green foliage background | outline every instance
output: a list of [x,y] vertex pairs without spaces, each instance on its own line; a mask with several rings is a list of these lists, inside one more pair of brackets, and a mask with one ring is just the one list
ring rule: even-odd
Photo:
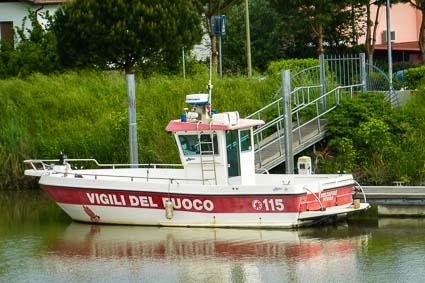
[[[52,159],[62,150],[69,158],[94,158],[103,163],[128,163],[128,130],[126,85],[124,73],[115,72],[105,72],[83,71],[47,76],[40,74],[35,74],[25,79],[13,78],[0,81],[0,156],[0,187],[24,187],[33,185],[31,179],[23,177],[23,160],[38,158]],[[136,84],[138,134],[140,163],[179,163],[178,157],[172,137],[164,130],[170,120],[179,118],[185,106],[185,95],[191,93],[206,92],[206,84],[208,80],[208,73],[184,80],[180,77],[172,76],[152,77],[145,79],[139,78]],[[236,77],[216,81],[213,91],[213,107],[219,111],[228,111],[239,110],[242,117],[265,105],[273,93],[274,87],[268,81]]]
[[415,89],[419,87],[423,87],[425,84],[425,66],[418,66],[420,67],[410,68],[404,71],[403,76],[404,82],[407,88],[410,89]]
[[[47,74],[59,71],[63,69],[59,61],[59,56],[56,47],[57,47],[56,38],[52,32],[50,24],[43,27],[39,22],[36,11],[29,11],[29,13],[24,19],[22,26],[16,29],[15,34],[15,38],[18,43],[13,47],[9,41],[0,41],[0,79],[11,77],[25,77],[30,75],[35,72]],[[52,21],[52,16],[47,12],[45,13],[38,13],[39,17],[44,18],[49,23]]]
[[307,59],[297,59],[281,60],[273,61],[269,64],[267,69],[265,73],[268,75],[273,75],[277,74],[280,75],[280,71],[283,70],[291,70],[291,72],[295,73],[304,69],[320,65],[319,64],[319,59],[305,58]]
[[425,124],[421,109],[425,106],[424,92],[414,92],[406,104],[400,108],[392,106],[389,102],[385,100],[382,93],[371,93],[359,94],[353,99],[346,99],[328,116],[330,124],[328,128],[327,145],[332,150],[327,158],[319,160],[319,167],[321,172],[337,172],[341,170],[354,174],[358,181],[363,184],[378,185],[393,185],[393,181],[401,181],[411,185],[425,185],[425,153],[423,149],[424,142]]
[[[22,160],[36,158],[53,159],[61,151],[71,158],[94,158],[103,163],[128,163],[128,131],[126,86],[124,73],[113,71],[81,71],[47,76],[38,73],[24,79],[14,78],[0,80],[0,158],[0,188],[25,188],[35,185],[34,179],[23,176],[24,165]],[[425,93],[417,90],[402,108],[391,106],[381,94],[358,94],[352,99],[344,99],[338,107],[329,114],[328,136],[321,146],[330,148],[330,152],[324,159],[318,159],[317,173],[334,173],[342,170],[353,174],[363,184],[391,185],[397,179],[413,185],[425,185],[425,152],[423,148],[425,141]],[[185,106],[185,94],[205,92],[209,72],[202,72],[185,80],[180,76],[154,76],[147,78],[139,77],[136,84],[138,134],[140,163],[179,163],[178,157],[172,136],[164,131],[170,120],[179,118]],[[242,117],[251,113],[275,99],[276,82],[273,77],[259,80],[242,77],[226,77],[222,80],[214,79],[213,106],[218,112],[238,110]],[[310,149],[301,154],[314,156]],[[316,150],[322,150],[318,144]]]
[[112,0],[105,1],[89,0],[78,0],[74,1],[68,1],[56,12],[55,19],[52,24],[52,28],[57,40],[57,45],[62,65],[70,67],[114,66],[123,69],[132,74],[134,65],[142,65],[146,62],[154,62],[166,64],[171,64],[179,61],[181,47],[192,48],[194,44],[200,41],[202,35],[201,22],[198,14],[190,2],[183,0],[176,0],[168,2],[160,1],[134,1]]
[[[128,163],[128,134],[126,85],[124,73],[116,71],[99,71],[105,63],[89,67],[92,70],[66,71],[57,51],[58,43],[50,25],[43,28],[38,22],[36,13],[29,13],[27,20],[31,22],[31,30],[26,31],[24,27],[16,30],[20,42],[14,47],[2,41],[0,49],[0,159],[0,188],[24,188],[34,185],[35,180],[23,176],[24,165],[23,160],[33,158],[54,158],[61,151],[71,158],[94,158],[103,163]],[[425,153],[423,149],[425,132],[425,98],[424,87],[425,69],[420,67],[406,70],[404,74],[404,82],[409,89],[419,89],[401,109],[389,105],[381,94],[359,94],[353,99],[342,101],[341,105],[328,116],[330,123],[327,139],[321,144],[331,150],[324,159],[317,159],[317,173],[334,173],[341,170],[352,173],[363,184],[390,184],[397,179],[415,185],[425,185]],[[135,64],[137,83],[137,114],[140,163],[177,163],[178,157],[172,137],[164,131],[170,119],[178,119],[185,105],[185,94],[204,92],[209,79],[207,67],[192,59],[187,61],[187,80],[175,75],[178,67],[177,54],[172,61],[168,53],[175,46],[171,43],[171,48],[160,56],[154,56],[142,64]],[[215,79],[213,106],[218,112],[239,110],[242,117],[253,112],[274,100],[274,95],[280,84],[279,70],[289,69],[293,72],[318,65],[318,59],[296,59],[268,62],[274,60],[278,51],[253,37],[254,57],[257,70],[265,70],[266,77],[260,79],[226,75],[224,80]],[[229,67],[236,73],[242,72],[243,55],[233,60],[229,59]],[[242,55],[239,37],[226,42],[237,46],[232,50],[231,45],[226,51]],[[280,42],[282,35],[272,34],[269,40]],[[238,20],[242,19],[239,9],[232,9],[232,13],[239,15]],[[266,6],[260,11],[266,15],[271,7]],[[270,15],[270,22],[276,21],[276,15]],[[253,3],[260,6],[263,0],[257,0]],[[309,149],[305,154],[315,156]],[[52,22],[49,14],[43,15]],[[259,30],[266,28],[258,25]],[[172,31],[176,26],[169,26]]]

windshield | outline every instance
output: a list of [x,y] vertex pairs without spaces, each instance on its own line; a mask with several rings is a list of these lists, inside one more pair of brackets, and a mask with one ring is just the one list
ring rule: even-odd
[[[184,155],[199,155],[200,153],[198,135],[180,135],[178,136],[181,146]],[[217,135],[213,135],[213,139],[214,149],[212,147],[211,138],[211,134],[203,134],[199,137],[201,138],[202,150],[203,154],[207,155],[211,155],[213,152],[215,155],[219,154],[218,149]]]

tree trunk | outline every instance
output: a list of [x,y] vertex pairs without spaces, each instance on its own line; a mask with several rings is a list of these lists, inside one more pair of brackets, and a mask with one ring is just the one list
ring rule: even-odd
[[371,20],[371,16],[370,5],[369,3],[367,6],[366,4],[366,29],[365,48],[365,52],[368,59],[369,65],[370,63],[370,62],[373,57],[373,53],[371,49],[372,42],[372,38],[371,33],[372,35],[371,29],[373,24]]
[[[365,51],[367,56],[367,60],[369,65],[373,65],[373,58],[376,42],[376,35],[377,31],[379,14],[381,6],[381,5],[378,6],[376,12],[375,19],[374,23],[371,19],[370,6],[372,4],[370,4],[366,6],[367,14],[367,28],[365,46]],[[373,26],[373,30],[372,32],[372,28]]]
[[217,43],[217,39],[216,35],[213,35],[212,32],[212,14],[211,14],[207,16],[208,22],[208,32],[210,37],[211,51],[211,56],[210,60],[212,61],[212,72],[215,74],[217,74],[218,70],[218,58]]
[[212,64],[212,70],[214,74],[217,74],[218,70],[218,59],[217,42],[217,37],[210,34],[211,48],[211,52],[212,52],[211,56]]
[[419,44],[421,55],[421,59],[422,63],[425,63],[425,8],[422,8],[421,10],[422,14],[422,18],[420,30],[419,39]]
[[128,58],[127,57],[124,64],[124,68],[126,75],[131,74],[133,74],[133,64],[132,64],[130,59]]
[[375,21],[373,24],[372,40],[371,49],[371,55],[369,63],[372,67],[373,63],[373,58],[376,42],[376,37],[378,25],[378,22],[381,5],[378,5],[376,12]]
[[317,30],[316,40],[317,42],[317,51],[318,55],[320,55],[324,53],[323,44],[323,29],[321,25],[320,25]]

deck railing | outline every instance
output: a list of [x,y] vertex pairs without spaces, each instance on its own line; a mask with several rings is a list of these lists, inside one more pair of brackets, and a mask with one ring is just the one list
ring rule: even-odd
[[[83,178],[89,178],[95,180],[114,178],[125,179],[129,179],[131,182],[139,180],[144,180],[148,183],[150,180],[163,181],[170,184],[182,182],[197,183],[203,183],[208,182],[208,184],[215,184],[215,179],[197,178],[188,178],[166,177],[151,176],[150,169],[165,168],[175,169],[184,166],[181,164],[101,164],[95,159],[65,159],[61,160],[57,159],[46,159],[44,160],[25,160],[24,163],[29,164],[35,172],[51,174],[51,175],[58,174],[64,177]],[[100,172],[91,172],[91,170],[84,169],[68,170],[71,168],[66,166],[71,166],[71,162],[92,162],[101,170],[106,168],[119,169],[127,169],[137,173],[137,175],[133,174],[107,174]],[[56,166],[62,166],[64,171],[54,170],[60,168]],[[144,168],[146,171],[142,172]]]
[[[139,164],[104,164],[100,163],[95,159],[68,159],[66,158],[62,160],[58,159],[43,159],[25,160],[24,163],[28,164],[35,170],[46,170],[55,165],[63,165],[67,163],[70,164],[74,162],[91,162],[100,168],[112,168],[112,169],[128,167],[145,168],[151,168],[174,167],[183,167],[183,164],[155,164],[151,163]],[[42,166],[42,169],[37,166],[38,165]]]

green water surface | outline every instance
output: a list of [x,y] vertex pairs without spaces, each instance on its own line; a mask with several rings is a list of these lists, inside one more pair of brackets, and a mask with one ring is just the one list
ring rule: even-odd
[[3,191],[0,196],[0,282],[425,282],[425,221],[421,219],[381,219],[366,222],[357,220],[336,225],[292,230],[175,228],[103,225],[94,225],[72,222],[45,194],[38,191]]

